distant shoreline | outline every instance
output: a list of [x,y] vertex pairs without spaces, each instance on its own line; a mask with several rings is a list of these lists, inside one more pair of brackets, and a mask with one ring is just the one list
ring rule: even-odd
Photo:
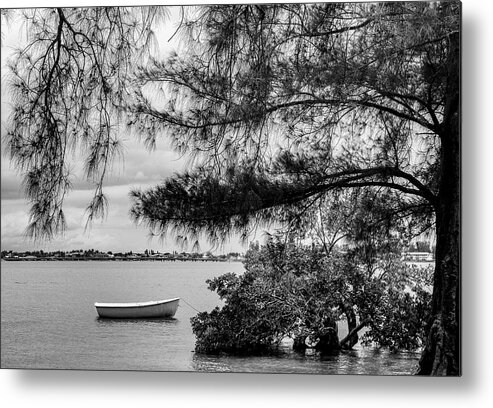
[[10,262],[17,262],[21,261],[28,262],[34,262],[53,261],[57,262],[78,261],[82,262],[91,261],[95,261],[110,262],[114,261],[137,262],[148,261],[157,262],[155,261],[164,262],[174,262],[178,261],[187,262],[243,262],[243,258],[230,259],[216,258],[191,258],[169,257],[165,258],[151,257],[137,257],[133,258],[125,257],[100,257],[102,258],[94,257],[83,257],[77,258],[73,257],[69,258],[53,257],[21,257],[15,258],[5,257],[1,259]]

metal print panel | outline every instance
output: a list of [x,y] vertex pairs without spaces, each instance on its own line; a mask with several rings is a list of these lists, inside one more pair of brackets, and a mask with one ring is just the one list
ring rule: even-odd
[[457,376],[461,375],[460,145],[460,83],[461,3],[451,2],[241,4],[185,6],[2,9],[2,160],[1,368],[106,370]]

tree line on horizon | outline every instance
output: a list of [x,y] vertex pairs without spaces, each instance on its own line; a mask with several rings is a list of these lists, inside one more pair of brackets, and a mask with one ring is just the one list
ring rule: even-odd
[[202,253],[195,252],[193,253],[175,251],[162,253],[157,251],[147,249],[143,252],[138,252],[130,251],[124,252],[102,251],[91,249],[86,250],[78,249],[79,250],[61,251],[46,251],[42,250],[24,251],[1,250],[1,258],[17,256],[33,256],[41,258],[52,257],[59,257],[63,258],[76,255],[82,257],[88,257],[88,258],[106,255],[121,257],[125,257],[137,255],[145,257],[156,256],[184,256],[192,258],[202,257],[205,255],[212,257],[223,258],[238,258],[243,256],[243,254],[238,252],[230,252],[226,254],[215,255],[209,251]]

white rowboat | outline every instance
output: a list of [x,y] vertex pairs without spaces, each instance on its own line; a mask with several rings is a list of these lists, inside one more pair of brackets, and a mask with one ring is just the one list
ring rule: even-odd
[[166,300],[132,303],[95,303],[96,310],[101,318],[128,318],[132,319],[139,318],[170,318],[174,316],[179,304],[179,298],[175,298]]

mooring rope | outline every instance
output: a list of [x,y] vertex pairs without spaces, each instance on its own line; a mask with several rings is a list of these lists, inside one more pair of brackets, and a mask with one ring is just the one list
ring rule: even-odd
[[183,298],[180,299],[183,300],[186,304],[197,312],[200,313],[201,311],[197,309],[188,302]]

